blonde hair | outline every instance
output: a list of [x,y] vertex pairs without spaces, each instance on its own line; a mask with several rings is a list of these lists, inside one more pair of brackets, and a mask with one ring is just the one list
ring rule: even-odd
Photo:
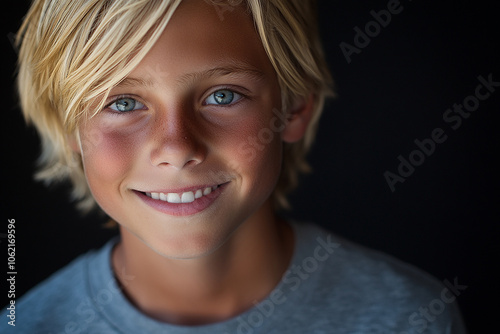
[[[19,50],[18,88],[21,106],[25,119],[37,128],[42,142],[42,151],[39,161],[40,169],[35,177],[48,183],[69,179],[73,186],[72,197],[79,201],[78,207],[86,212],[96,206],[85,178],[80,156],[71,149],[69,139],[77,130],[79,122],[86,113],[99,111],[109,91],[122,80],[138,65],[160,36],[181,0],[85,0],[73,1],[51,0],[35,0],[30,9],[17,35],[17,43]],[[315,1],[299,0],[246,0],[264,47],[277,73],[282,93],[283,109],[287,110],[297,99],[305,99],[312,94],[314,98],[314,115],[304,138],[297,143],[285,144],[284,157],[280,179],[273,195],[277,207],[289,207],[285,195],[298,184],[298,174],[310,170],[304,158],[313,141],[325,98],[331,94],[331,81],[322,51],[316,26]],[[235,6],[243,1],[228,0],[224,6]],[[204,0],[218,6],[222,5],[220,0]],[[99,97],[102,101],[98,107],[91,104]],[[80,140],[96,141],[100,139],[89,137]]]

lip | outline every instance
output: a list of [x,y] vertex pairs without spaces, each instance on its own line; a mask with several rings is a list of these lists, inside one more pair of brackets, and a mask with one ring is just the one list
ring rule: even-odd
[[[148,197],[145,192],[134,190],[133,191],[141,200],[154,209],[162,213],[178,217],[183,216],[188,216],[196,214],[203,211],[209,207],[218,199],[229,183],[229,181],[218,186],[219,187],[209,194],[199,198],[190,203],[171,203],[160,200],[158,200]],[[192,187],[174,191],[170,190],[168,192],[186,192],[201,188],[199,187]],[[155,192],[165,192],[163,191],[152,191]]]

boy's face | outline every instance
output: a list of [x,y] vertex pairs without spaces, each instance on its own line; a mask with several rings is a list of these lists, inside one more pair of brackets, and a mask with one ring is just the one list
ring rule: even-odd
[[[218,248],[246,219],[266,216],[271,206],[267,204],[278,179],[282,158],[282,118],[276,110],[281,110],[280,90],[275,72],[263,48],[250,16],[241,5],[224,11],[202,0],[182,1],[156,45],[125,80],[112,90],[104,110],[79,126],[85,174],[94,197],[102,208],[121,225],[156,251],[166,256],[183,258],[200,256]],[[84,140],[92,137],[98,140]]]

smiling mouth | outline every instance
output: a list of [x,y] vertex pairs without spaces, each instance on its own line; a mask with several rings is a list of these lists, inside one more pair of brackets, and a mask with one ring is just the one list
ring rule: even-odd
[[172,193],[150,192],[142,192],[147,196],[155,200],[158,200],[174,204],[180,204],[191,203],[198,199],[208,195],[217,189],[220,185],[216,185],[214,186],[201,188],[196,190],[179,193]]

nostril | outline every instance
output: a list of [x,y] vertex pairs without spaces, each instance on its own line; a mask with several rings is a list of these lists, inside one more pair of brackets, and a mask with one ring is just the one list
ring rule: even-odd
[[199,163],[196,159],[192,159],[192,160],[187,161],[184,166],[184,167],[188,167],[192,165],[195,165]]

